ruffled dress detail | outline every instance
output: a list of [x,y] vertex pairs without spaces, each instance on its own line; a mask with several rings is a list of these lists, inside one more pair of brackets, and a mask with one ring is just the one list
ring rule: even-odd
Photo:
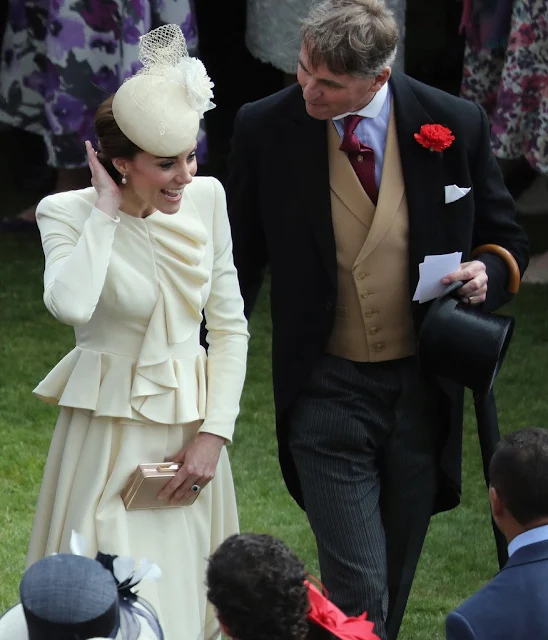
[[158,290],[158,297],[139,351],[134,355],[97,351],[77,345],[48,375],[34,390],[35,395],[45,401],[63,406],[91,410],[94,416],[106,416],[137,419],[141,416],[150,421],[167,424],[185,423],[205,418],[206,406],[206,358],[204,349],[199,345],[199,328],[202,318],[202,287],[209,281],[209,272],[202,266],[207,238],[206,229],[197,215],[175,216],[154,214],[144,221],[123,219],[122,224],[146,224],[155,260]]

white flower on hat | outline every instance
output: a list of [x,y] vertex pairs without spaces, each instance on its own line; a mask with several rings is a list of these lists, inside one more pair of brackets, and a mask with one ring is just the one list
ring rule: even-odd
[[184,57],[180,61],[176,67],[165,75],[169,78],[178,81],[185,87],[187,95],[187,100],[190,106],[199,113],[200,120],[205,112],[215,107],[215,105],[212,101],[214,84],[208,75],[204,65],[198,58]]
[[125,81],[115,94],[112,105],[113,116],[122,133],[142,150],[159,157],[175,157],[187,150],[195,143],[199,128],[199,122],[204,113],[215,106],[211,100],[213,84],[202,62],[189,56],[185,39],[180,26],[167,23],[140,37],[139,59],[144,65],[136,74]]
[[[135,560],[129,556],[116,556],[113,561],[113,574],[119,584],[128,583],[124,586],[130,587],[134,586],[140,582],[145,577],[152,581],[160,580],[162,573],[158,565],[145,559],[141,559],[137,567]],[[73,529],[72,531],[69,546],[73,555],[83,556],[87,556],[87,546],[84,537]]]
[[135,560],[128,556],[117,556],[113,562],[113,572],[116,579],[120,584],[127,583],[128,588],[134,586],[140,582],[145,576],[150,580],[154,581],[159,580],[162,574],[160,568],[156,564],[144,559],[140,561],[139,566],[136,566]]

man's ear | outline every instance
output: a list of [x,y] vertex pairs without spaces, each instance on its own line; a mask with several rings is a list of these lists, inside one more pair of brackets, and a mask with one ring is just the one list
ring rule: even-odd
[[500,519],[504,515],[505,509],[504,505],[496,489],[492,486],[490,486],[489,491],[489,497],[491,508],[492,515],[495,520]]
[[391,67],[386,67],[382,72],[375,77],[375,80],[371,90],[375,92],[379,91],[389,79],[391,74]]

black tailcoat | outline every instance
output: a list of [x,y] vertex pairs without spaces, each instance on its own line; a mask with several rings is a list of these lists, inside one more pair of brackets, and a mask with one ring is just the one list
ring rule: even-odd
[[[302,507],[298,479],[287,444],[287,411],[324,349],[333,325],[337,290],[337,270],[335,244],[331,215],[326,122],[312,119],[306,112],[300,87],[295,85],[262,100],[244,106],[238,113],[229,161],[228,204],[233,236],[235,262],[248,315],[253,307],[268,264],[271,276],[271,302],[273,333],[273,378],[280,463],[288,489]],[[485,113],[479,106],[425,85],[396,72],[390,79],[409,215],[409,288],[412,295],[418,282],[418,265],[428,255],[461,251],[467,261],[473,248],[489,242],[504,246],[515,256],[523,274],[528,258],[526,235],[515,220],[515,207],[490,148],[490,131]],[[432,380],[432,393],[440,394],[439,428],[443,435],[439,458],[439,487],[436,512],[457,506],[460,498],[463,396],[463,388],[447,380]],[[484,309],[491,312],[507,302],[507,268],[501,259],[491,254],[479,257],[487,265],[488,293]],[[456,139],[443,153],[429,151],[418,144],[414,137],[424,123],[443,124],[451,129]],[[472,187],[470,194],[455,202],[445,205],[444,186]],[[411,303],[415,329],[419,331],[429,304]]]

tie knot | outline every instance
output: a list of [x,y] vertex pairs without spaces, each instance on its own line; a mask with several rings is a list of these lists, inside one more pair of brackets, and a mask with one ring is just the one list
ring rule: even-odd
[[357,126],[362,119],[363,121],[363,116],[355,114],[351,114],[344,118],[344,136],[351,136],[354,132]]

